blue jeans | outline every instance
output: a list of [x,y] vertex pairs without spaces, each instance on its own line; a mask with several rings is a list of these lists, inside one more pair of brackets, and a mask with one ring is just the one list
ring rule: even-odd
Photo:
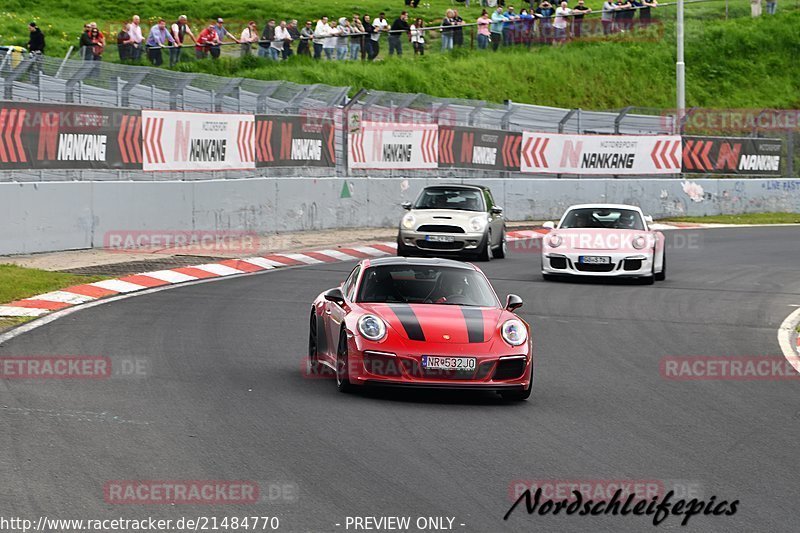
[[335,48],[323,48],[323,50],[327,60],[334,60],[335,58],[334,54],[335,50]]
[[270,49],[259,46],[258,49],[258,56],[262,58],[268,58],[269,56],[269,50]]
[[346,45],[342,46],[338,46],[337,49],[337,60],[341,60],[339,61],[346,60],[348,57],[348,47],[349,46]]
[[449,50],[453,50],[453,38],[452,33],[448,32],[449,33],[443,33],[441,38],[442,46],[442,51]]
[[361,48],[361,44],[358,42],[351,42],[350,47],[350,59],[352,60],[356,60],[360,59]]
[[277,49],[273,47],[270,47],[269,50],[270,59],[274,60],[275,61],[280,61],[281,57],[281,53],[282,51],[281,49]]
[[489,41],[489,37],[485,35],[479,34],[478,33],[477,40],[478,48],[481,49],[485,49],[488,47]]
[[776,13],[777,3],[777,1],[768,2],[770,1],[766,2],[766,9],[768,14],[773,15]]

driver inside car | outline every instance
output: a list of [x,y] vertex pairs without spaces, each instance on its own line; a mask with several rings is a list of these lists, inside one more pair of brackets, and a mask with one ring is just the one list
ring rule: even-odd
[[459,275],[454,273],[448,273],[442,275],[436,295],[432,298],[433,302],[438,304],[445,303],[454,303],[458,302],[462,303],[467,297],[468,284],[465,277]]

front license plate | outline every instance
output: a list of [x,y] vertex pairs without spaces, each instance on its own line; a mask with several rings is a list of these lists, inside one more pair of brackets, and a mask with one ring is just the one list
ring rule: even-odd
[[610,264],[610,257],[604,256],[579,256],[579,263],[588,264]]
[[425,240],[431,242],[455,242],[455,236],[440,235],[426,235]]
[[423,356],[421,362],[423,368],[428,369],[451,370],[455,370],[474,371],[476,368],[476,358],[449,357],[427,356]]

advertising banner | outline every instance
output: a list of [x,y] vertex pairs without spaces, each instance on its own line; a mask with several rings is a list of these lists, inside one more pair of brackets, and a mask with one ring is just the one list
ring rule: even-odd
[[349,133],[349,151],[348,166],[352,169],[410,170],[415,169],[436,169],[438,165],[438,157],[437,124],[404,124],[362,121],[360,130]]
[[778,139],[711,137],[683,136],[682,160],[684,173],[711,174],[730,174],[780,176],[783,148],[783,141]]
[[142,169],[142,156],[140,135],[141,123],[140,112],[135,110],[119,110],[99,107],[2,102],[0,106],[0,169]]
[[660,175],[681,173],[681,136],[661,135],[618,136],[610,135],[575,135],[523,132],[521,162],[521,172],[551,174],[607,175]]
[[520,171],[520,150],[522,139],[522,134],[518,133],[465,127],[439,126],[439,168],[455,168],[509,171]]
[[334,167],[336,162],[335,151],[335,125],[331,119],[311,116],[258,115],[255,119],[256,129],[255,142],[257,167],[313,166],[318,167]]
[[165,111],[142,111],[142,138],[144,161],[143,166],[145,171],[177,171],[255,169],[255,123],[253,115],[243,114],[201,113]]

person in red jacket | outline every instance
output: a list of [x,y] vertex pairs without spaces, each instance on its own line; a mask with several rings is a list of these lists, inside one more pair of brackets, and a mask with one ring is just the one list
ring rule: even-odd
[[201,31],[196,40],[195,52],[197,59],[205,59],[208,55],[212,45],[219,45],[219,39],[214,25],[211,25]]

